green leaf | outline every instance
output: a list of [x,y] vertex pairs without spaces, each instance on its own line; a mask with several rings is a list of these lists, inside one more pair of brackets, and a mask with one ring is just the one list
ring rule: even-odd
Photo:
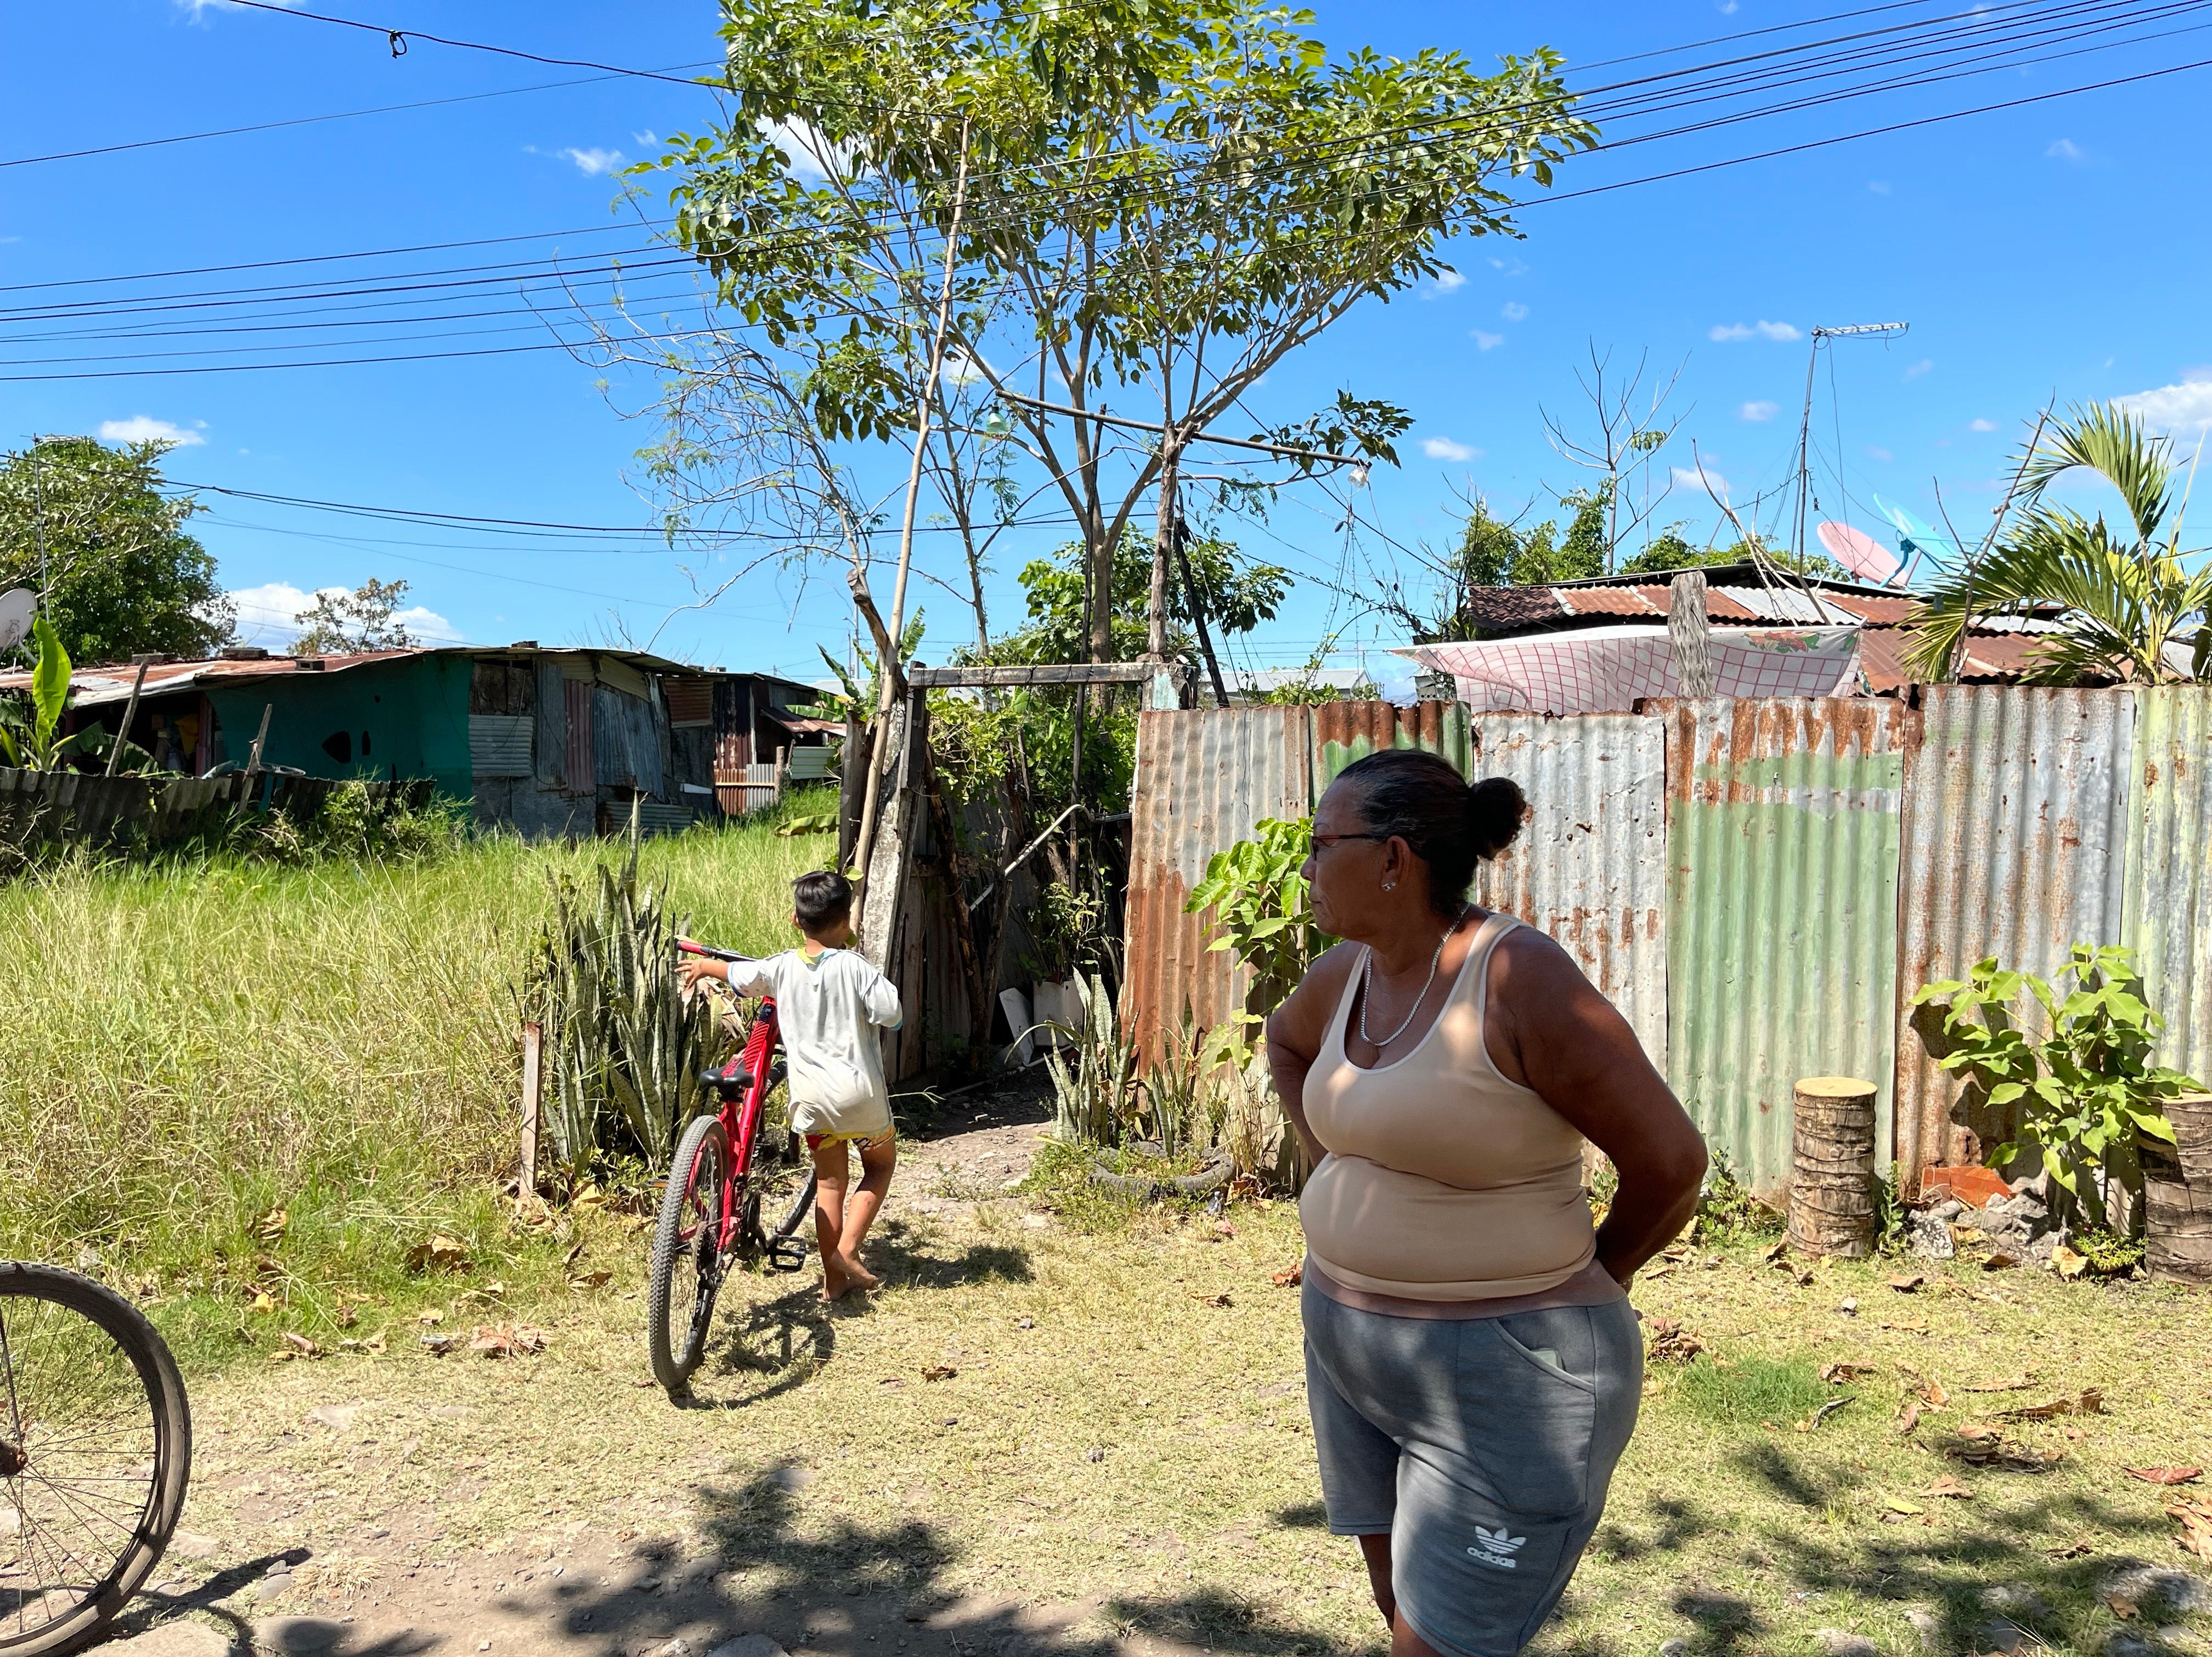
[[71,678],[71,663],[67,650],[43,611],[33,619],[33,631],[39,650],[32,681],[36,744],[43,748],[60,719],[65,707]]
[[2161,1113],[2148,1112],[2130,1108],[2127,1114],[2138,1131],[2151,1137],[2171,1144],[2177,1143],[2176,1132],[2171,1121]]

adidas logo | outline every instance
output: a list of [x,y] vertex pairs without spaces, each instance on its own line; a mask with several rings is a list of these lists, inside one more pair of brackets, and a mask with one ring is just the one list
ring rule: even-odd
[[1495,1532],[1478,1524],[1474,1527],[1477,1543],[1465,1550],[1470,1558],[1495,1569],[1517,1569],[1517,1563],[1513,1556],[1525,1545],[1527,1538],[1510,1535],[1508,1527],[1501,1525]]

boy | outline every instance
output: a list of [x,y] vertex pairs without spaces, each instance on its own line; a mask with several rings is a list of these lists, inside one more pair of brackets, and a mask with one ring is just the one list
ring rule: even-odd
[[[836,1302],[853,1289],[873,1290],[880,1281],[860,1263],[860,1248],[888,1190],[896,1160],[894,1132],[876,1028],[896,1029],[902,1017],[896,988],[847,947],[852,938],[853,887],[842,874],[819,871],[795,880],[793,923],[804,939],[800,947],[756,962],[726,962],[690,956],[679,968],[687,990],[704,977],[723,978],[738,994],[774,996],[786,1053],[792,1129],[805,1135],[817,1179],[815,1217],[827,1300]],[[848,1144],[859,1150],[863,1177],[848,1207]]]

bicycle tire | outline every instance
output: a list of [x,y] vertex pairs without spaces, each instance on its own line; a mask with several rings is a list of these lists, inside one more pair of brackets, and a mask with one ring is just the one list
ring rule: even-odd
[[787,1211],[771,1235],[771,1241],[781,1241],[790,1238],[799,1229],[812,1209],[817,1191],[817,1174],[810,1168]]
[[[61,1657],[97,1639],[150,1575],[167,1549],[185,1501],[191,1457],[191,1411],[177,1365],[165,1343],[142,1313],[120,1294],[74,1272],[35,1264],[0,1262],[0,1516],[15,1521],[0,1540],[0,1648],[9,1657]],[[29,1573],[45,1570],[41,1559],[100,1573],[91,1580],[27,1591]],[[96,1556],[113,1546],[112,1563],[79,1557],[75,1547],[48,1535],[49,1549],[34,1539],[52,1527],[48,1514],[64,1516],[75,1542]],[[132,1482],[143,1461],[143,1499],[106,1489],[117,1481],[113,1461],[127,1454]],[[102,1413],[112,1405],[117,1427],[132,1435],[128,1446],[101,1442]],[[74,1462],[93,1455],[106,1458],[82,1478],[102,1487],[95,1492],[69,1479]],[[102,1533],[88,1519],[95,1517],[123,1536],[119,1545],[88,1541]],[[38,1389],[48,1375],[59,1384],[52,1403]]]
[[[717,1116],[696,1118],[683,1135],[673,1158],[652,1249],[647,1295],[647,1344],[654,1379],[674,1398],[684,1393],[703,1352],[723,1266],[716,1245],[725,1187],[730,1178],[732,1160],[726,1132]],[[680,1279],[688,1276],[691,1291],[689,1304],[678,1308],[672,1304]]]

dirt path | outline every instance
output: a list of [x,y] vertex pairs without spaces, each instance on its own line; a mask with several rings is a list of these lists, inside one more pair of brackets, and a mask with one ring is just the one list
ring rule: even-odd
[[[670,1538],[660,1527],[665,1468],[642,1470],[638,1519],[620,1526],[574,1519],[500,1547],[455,1545],[441,1509],[473,1499],[502,1475],[488,1456],[447,1462],[453,1478],[433,1501],[361,1501],[377,1463],[416,1463],[433,1440],[469,1441],[484,1413],[474,1402],[349,1398],[316,1405],[235,1454],[221,1413],[203,1439],[193,1508],[154,1587],[125,1619],[108,1657],[240,1657],[251,1650],[293,1657],[417,1657],[418,1654],[488,1653],[498,1657],[1012,1657],[1020,1652],[1170,1654],[1185,1648],[1133,1633],[1108,1640],[1070,1640],[1067,1630],[1095,1614],[1103,1598],[1045,1605],[942,1589],[931,1545],[919,1531],[886,1542],[848,1533],[813,1549],[794,1570],[787,1548],[769,1569],[733,1562],[731,1537]],[[915,1224],[964,1226],[1024,1180],[1050,1118],[1049,1088],[1039,1070],[956,1106],[903,1146],[902,1169],[884,1234],[894,1259],[915,1258]],[[788,1516],[815,1476],[797,1454],[769,1466],[736,1503]],[[805,1361],[805,1330],[835,1326],[800,1309],[811,1297],[812,1273],[768,1305],[786,1314],[781,1355]],[[657,1396],[623,1388],[611,1401],[624,1410],[665,1411]],[[188,1528],[219,1504],[228,1520],[213,1535]],[[301,1488],[301,1448],[325,1478]],[[342,1523],[317,1523],[324,1507],[349,1508]],[[453,1360],[458,1380],[478,1378]]]

